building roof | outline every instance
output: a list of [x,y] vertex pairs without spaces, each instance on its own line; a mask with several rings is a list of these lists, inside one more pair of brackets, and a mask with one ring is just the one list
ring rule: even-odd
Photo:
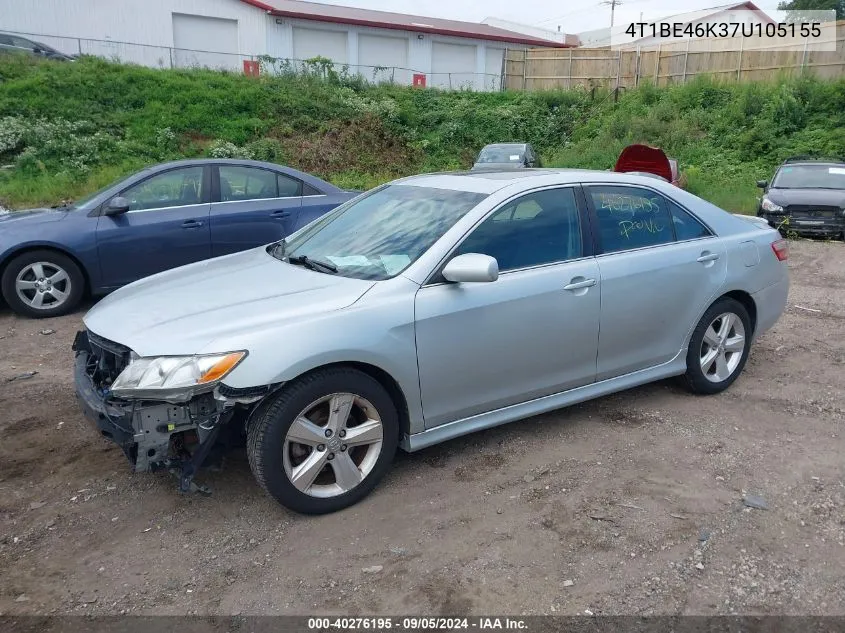
[[762,10],[753,2],[749,1],[723,5],[705,9],[675,14],[661,19],[668,22],[676,21],[672,18],[681,18],[684,23],[695,23],[707,18],[718,13],[734,10],[746,10],[756,12],[762,21],[771,22],[775,22],[772,18]]
[[468,38],[488,40],[527,45],[563,48],[573,46],[562,42],[534,37],[485,24],[357,8],[296,0],[240,0],[276,16],[332,23],[400,30]]
[[[754,11],[763,22],[774,22],[774,20],[753,2],[749,1],[723,5],[699,10],[685,12],[650,20],[645,18],[642,22],[653,23],[671,23],[694,24],[704,21],[711,17],[724,12],[738,10]],[[614,27],[612,31],[609,27],[578,33],[582,46],[597,47],[610,45],[614,35],[620,35],[625,32],[626,25],[622,24]],[[651,39],[649,35],[644,37],[630,40],[626,45],[644,39]]]

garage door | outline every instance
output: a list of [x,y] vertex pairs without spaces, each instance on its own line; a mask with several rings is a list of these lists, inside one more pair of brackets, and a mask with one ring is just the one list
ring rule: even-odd
[[503,56],[504,50],[487,47],[486,52],[484,86],[485,90],[498,90],[501,86],[501,80]]
[[198,66],[232,68],[238,68],[241,64],[241,58],[238,54],[238,21],[234,20],[194,15],[172,13],[174,52],[174,63],[178,66]]
[[476,46],[440,43],[436,42],[432,46],[432,85],[457,89],[463,86],[470,86],[474,83],[476,66]]
[[[359,34],[358,39],[359,50],[358,55],[359,72],[371,81],[394,81],[401,84],[411,84],[411,75],[407,69],[408,47],[408,38],[401,38]],[[377,67],[385,67],[387,70],[377,70]]]
[[298,60],[307,60],[318,56],[330,59],[337,64],[343,64],[347,62],[347,41],[348,37],[346,31],[331,31],[293,27],[293,50],[294,58]]

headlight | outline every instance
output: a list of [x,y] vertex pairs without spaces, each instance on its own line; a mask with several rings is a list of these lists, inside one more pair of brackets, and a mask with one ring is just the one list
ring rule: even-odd
[[767,197],[763,197],[761,206],[764,211],[774,212],[781,213],[784,211],[783,207],[774,203],[769,199]]
[[247,355],[245,351],[219,354],[188,356],[140,357],[135,359],[124,369],[111,386],[112,393],[118,397],[176,399],[180,400],[187,399],[198,393],[211,390]]

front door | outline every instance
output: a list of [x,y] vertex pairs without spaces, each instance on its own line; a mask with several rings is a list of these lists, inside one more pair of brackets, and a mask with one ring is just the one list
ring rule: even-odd
[[585,187],[598,230],[600,252],[597,258],[601,276],[601,322],[596,379],[601,380],[666,363],[682,352],[686,337],[708,305],[713,301],[726,276],[727,265],[724,247],[716,236],[690,213],[656,191],[638,186],[593,185]]
[[206,166],[192,166],[173,169],[152,176],[117,194],[130,200],[130,210],[117,216],[100,215],[97,226],[97,246],[104,286],[114,288],[158,272],[205,259],[210,257],[208,184],[210,180]]
[[526,194],[503,205],[475,228],[452,255],[474,252],[496,257],[501,274],[496,282],[451,284],[441,279],[422,287],[416,295],[416,336],[422,398],[426,428],[431,427],[591,383],[595,376],[600,304],[598,267],[582,230],[577,187],[559,187]]

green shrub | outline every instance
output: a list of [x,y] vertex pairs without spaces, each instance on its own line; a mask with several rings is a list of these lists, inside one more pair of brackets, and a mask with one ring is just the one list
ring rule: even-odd
[[547,166],[611,169],[625,144],[643,142],[663,147],[687,172],[690,191],[736,212],[753,210],[757,194],[755,179],[769,177],[777,164],[790,154],[845,155],[845,79],[825,82],[810,76],[768,83],[732,84],[701,77],[662,89],[647,83],[616,95],[605,90],[558,90],[536,93],[421,90],[386,84],[381,85],[315,58],[303,69],[262,58],[262,77],[206,70],[162,70],[122,65],[86,56],[71,64],[0,55],[0,164],[11,167],[0,170],[0,203],[16,207],[53,202],[83,194],[145,164],[184,157],[207,156],[256,159],[289,164],[350,188],[366,188],[398,176],[421,172],[467,168],[482,145],[507,140],[533,142]]

